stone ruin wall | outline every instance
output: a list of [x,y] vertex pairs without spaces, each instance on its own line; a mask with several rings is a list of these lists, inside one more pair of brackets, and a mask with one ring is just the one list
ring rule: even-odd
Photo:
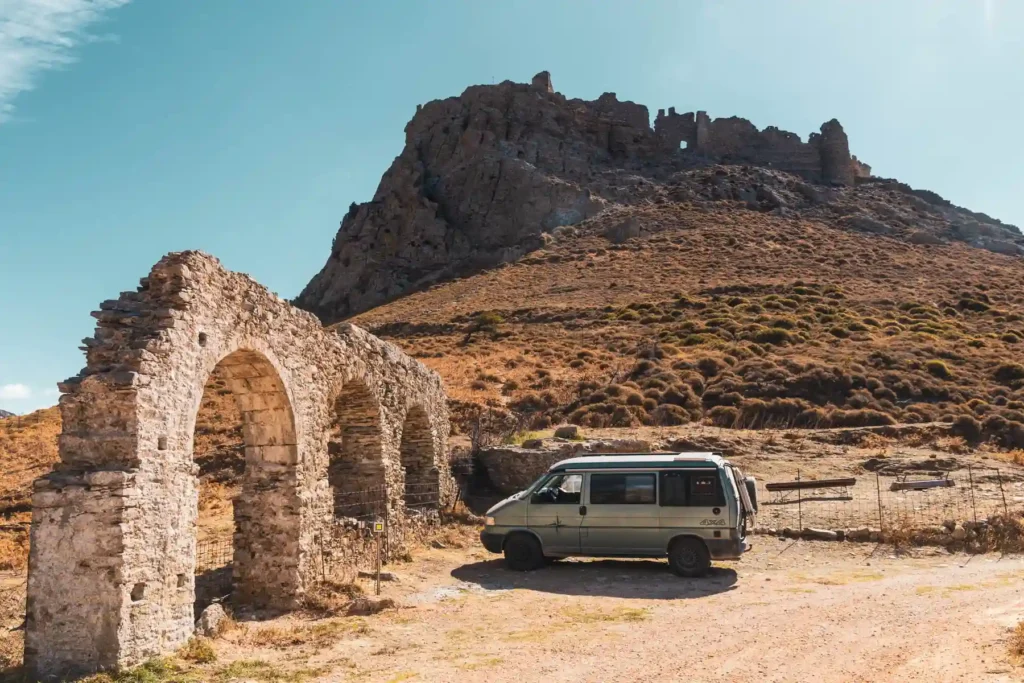
[[[233,600],[259,608],[290,609],[321,576],[323,540],[335,532],[333,486],[382,488],[397,551],[406,532],[405,481],[432,482],[434,506],[448,504],[455,493],[445,454],[449,427],[444,391],[439,376],[390,345],[347,323],[325,329],[314,316],[291,306],[244,275],[225,271],[215,259],[195,251],[166,256],[135,291],[101,304],[95,336],[84,340],[88,365],[78,376],[62,384],[60,461],[53,471],[35,482],[28,587],[25,658],[29,670],[42,679],[120,667],[175,649],[193,635],[199,470],[192,458],[195,421],[208,376],[219,366],[242,414],[245,457],[242,491],[235,504]],[[352,465],[341,479],[328,477],[332,459]]]
[[774,168],[800,176],[812,182],[839,185],[853,185],[856,177],[870,177],[870,167],[850,155],[848,139],[839,122],[834,119],[822,125],[819,133],[812,133],[806,143],[796,134],[771,126],[759,131],[749,120],[737,117],[710,119],[705,111],[677,114],[674,107],[667,110],[659,109],[654,128],[666,151],[678,150],[685,142],[685,154],[691,154],[729,163],[746,163]]

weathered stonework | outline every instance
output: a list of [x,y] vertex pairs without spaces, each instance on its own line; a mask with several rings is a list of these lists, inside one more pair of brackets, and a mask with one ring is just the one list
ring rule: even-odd
[[34,484],[25,656],[28,668],[42,680],[128,665],[181,646],[193,633],[198,485],[192,449],[195,422],[206,380],[218,365],[237,400],[244,422],[245,471],[235,509],[233,599],[258,607],[290,609],[317,578],[318,540],[332,534],[335,506],[332,488],[382,487],[391,528],[402,538],[408,496],[429,489],[429,506],[445,505],[455,495],[445,453],[449,426],[444,390],[438,376],[391,345],[350,324],[325,329],[314,316],[291,306],[245,275],[226,271],[216,259],[196,251],[165,256],[136,290],[101,304],[95,336],[85,340],[87,368],[62,384],[60,464]]

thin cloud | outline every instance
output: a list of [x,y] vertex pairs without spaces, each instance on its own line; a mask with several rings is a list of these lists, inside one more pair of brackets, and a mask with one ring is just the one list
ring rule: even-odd
[[109,36],[93,36],[86,30],[102,18],[104,14],[129,2],[129,0],[0,0],[0,123],[10,119],[14,110],[14,101],[19,94],[34,88],[41,74],[46,71],[63,68],[76,61],[75,48],[81,44],[98,40],[110,40]]
[[0,385],[0,400],[9,400],[26,399],[32,396],[31,389],[26,385],[20,384],[12,384]]

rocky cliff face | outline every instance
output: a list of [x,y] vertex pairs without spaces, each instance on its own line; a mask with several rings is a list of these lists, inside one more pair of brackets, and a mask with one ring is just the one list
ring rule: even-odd
[[[925,196],[895,182],[870,179],[870,168],[851,155],[847,136],[836,119],[826,123],[804,143],[798,135],[771,127],[761,130],[742,118],[711,119],[703,112],[681,114],[659,111],[652,129],[647,108],[607,93],[594,101],[570,99],[554,91],[549,73],[541,72],[529,83],[470,87],[460,96],[422,105],[406,128],[406,146],[385,174],[371,202],[351,205],[335,238],[328,261],[297,298],[296,305],[316,313],[325,323],[340,320],[425,286],[514,260],[542,245],[553,234],[580,223],[614,205],[675,201],[736,201],[749,210],[808,212],[824,220],[846,220],[851,229],[898,235],[910,232],[917,217],[926,217],[927,233],[935,239],[960,239],[1015,254],[1019,232],[987,217],[960,210],[928,192]],[[859,206],[860,188],[871,186],[872,208]],[[759,172],[733,172],[730,168],[760,168]]]

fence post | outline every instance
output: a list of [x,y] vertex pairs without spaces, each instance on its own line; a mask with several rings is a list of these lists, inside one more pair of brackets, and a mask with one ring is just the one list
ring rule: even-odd
[[882,501],[880,489],[880,476],[878,472],[876,472],[876,485],[877,501],[879,524],[879,531],[880,533],[884,532],[882,505]]
[[[798,531],[802,532],[803,528],[802,521],[802,492],[800,488],[798,488]],[[796,480],[800,482],[801,478],[800,474],[800,470],[798,469]]]
[[1000,491],[1002,499],[1002,503],[1004,508],[1004,517],[1008,519],[1009,517],[1007,504],[1005,494],[1001,477],[1001,473],[999,469],[996,469],[996,473]]
[[973,514],[973,519],[976,526],[977,523],[977,513],[974,487],[972,466],[968,465],[969,478],[971,495],[972,508]]
[[388,496],[387,489],[385,486],[384,493],[384,543],[385,565],[390,555],[390,545],[389,541],[390,533],[390,517],[389,510],[390,506]]

